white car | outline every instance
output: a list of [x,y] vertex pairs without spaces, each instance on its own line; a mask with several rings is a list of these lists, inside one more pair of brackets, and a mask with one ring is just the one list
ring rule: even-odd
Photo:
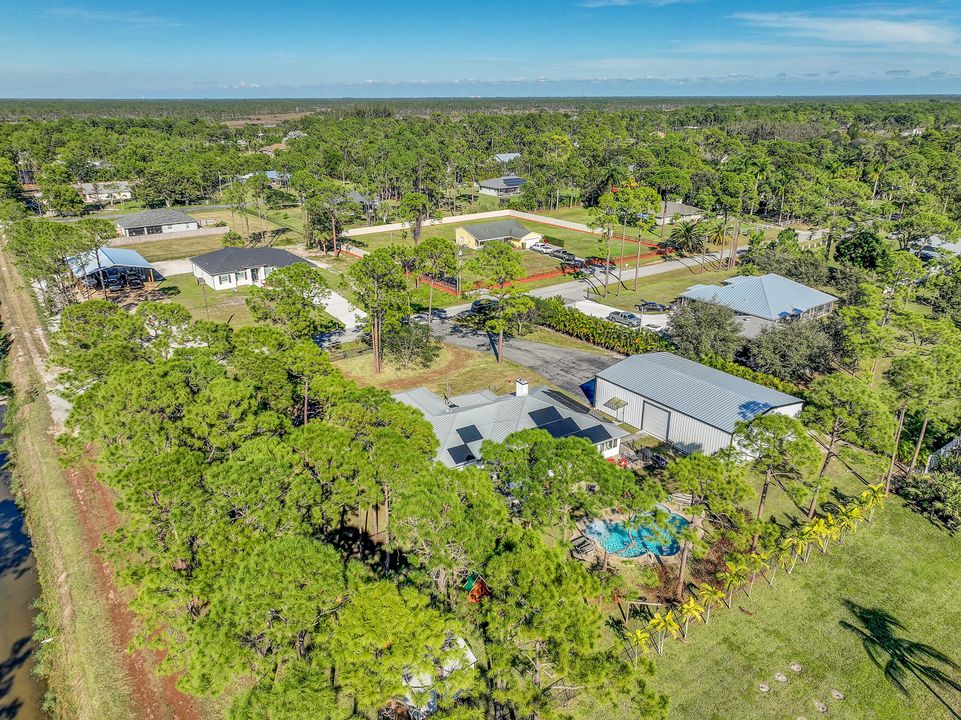
[[543,254],[548,255],[563,248],[553,245],[549,243],[536,243],[529,248],[536,252]]

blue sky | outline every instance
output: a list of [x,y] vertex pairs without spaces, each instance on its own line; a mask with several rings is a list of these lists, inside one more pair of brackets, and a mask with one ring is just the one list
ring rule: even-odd
[[528,96],[599,95],[768,95],[961,93],[961,0],[880,3],[768,0],[523,0],[498,3],[421,0],[401,2],[291,0],[281,3],[245,0],[0,0],[0,97],[103,97],[108,98]]

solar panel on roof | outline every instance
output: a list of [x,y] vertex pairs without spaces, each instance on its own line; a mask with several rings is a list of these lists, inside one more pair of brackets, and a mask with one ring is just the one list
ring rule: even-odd
[[506,186],[511,187],[515,187],[521,185],[525,182],[523,178],[504,178],[503,181]]
[[455,430],[464,443],[471,443],[483,439],[483,437],[480,433],[475,425],[470,425]]
[[546,425],[562,419],[562,417],[556,408],[552,406],[550,406],[527,413],[531,420],[538,427],[542,427]]
[[571,418],[564,418],[560,420],[546,425],[539,428],[546,431],[555,438],[565,437],[574,433],[579,430],[577,423]]
[[448,452],[455,464],[462,464],[476,459],[467,444],[464,444],[448,449]]
[[594,444],[610,439],[611,436],[607,429],[600,425],[596,425],[596,426],[585,428],[571,434],[574,437],[582,437],[587,439]]

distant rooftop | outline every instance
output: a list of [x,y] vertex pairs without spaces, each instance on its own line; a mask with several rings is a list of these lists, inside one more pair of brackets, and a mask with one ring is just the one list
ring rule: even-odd
[[506,163],[516,159],[520,157],[520,153],[516,152],[508,152],[504,153],[498,153],[493,156],[495,160],[501,163]]
[[125,228],[133,228],[196,222],[198,221],[181,211],[172,209],[156,209],[119,217],[114,222],[119,226]]
[[802,314],[807,311],[837,301],[834,296],[773,273],[760,276],[734,276],[720,286],[706,285],[694,285],[679,296],[683,298],[727,306],[737,313],[775,321]]
[[704,215],[704,210],[687,204],[671,201],[667,201],[666,208],[664,203],[660,203],[655,217],[662,218],[672,218],[677,215],[684,217]]
[[520,240],[533,232],[513,219],[502,220],[483,223],[464,225],[463,229],[481,243],[491,240],[504,239],[508,238],[516,240]]
[[526,180],[515,175],[511,174],[495,178],[479,181],[479,187],[497,190],[503,190],[517,188],[526,183]]

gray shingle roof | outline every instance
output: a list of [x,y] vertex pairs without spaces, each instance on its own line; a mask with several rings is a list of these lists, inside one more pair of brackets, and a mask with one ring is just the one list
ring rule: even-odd
[[95,183],[79,183],[78,186],[82,193],[89,194],[111,192],[128,192],[132,190],[129,181],[103,181]]
[[699,208],[682,203],[672,201],[668,201],[665,208],[664,203],[661,203],[655,215],[659,218],[663,217],[672,218],[676,215],[685,216],[703,215],[705,211]]
[[510,238],[519,240],[533,232],[514,220],[510,219],[483,223],[466,225],[462,228],[479,242],[485,242],[490,240]]
[[520,157],[520,153],[516,152],[508,152],[504,153],[498,153],[494,155],[495,160],[502,163],[506,163],[511,161]]
[[695,285],[680,295],[684,298],[728,306],[738,313],[774,321],[800,314],[808,310],[837,301],[835,297],[776,274],[769,274],[761,276],[738,276],[730,278],[723,286]]
[[479,186],[483,188],[487,188],[499,190],[512,189],[522,186],[527,181],[515,175],[507,175],[499,177],[480,181]]
[[191,262],[209,274],[214,275],[224,273],[237,272],[256,267],[272,267],[276,268],[285,267],[300,262],[308,262],[307,260],[284,250],[273,248],[249,248],[227,247],[199,256],[191,258]]
[[429,390],[422,387],[394,395],[396,399],[421,411],[431,424],[440,443],[437,460],[450,467],[466,464],[480,457],[480,447],[485,439],[500,442],[515,432],[540,426],[529,414],[550,408],[556,409],[557,424],[544,429],[558,437],[576,436],[585,438],[595,444],[604,440],[623,437],[629,434],[615,425],[601,421],[585,413],[576,411],[564,403],[552,398],[546,386],[532,391],[529,395],[519,397],[513,394],[497,396],[487,391],[451,398],[452,407],[445,400]]
[[121,227],[126,228],[132,228],[152,226],[193,222],[197,222],[195,219],[179,210],[167,209],[158,209],[156,210],[147,210],[135,214],[122,216],[116,219],[116,224]]
[[802,403],[800,399],[667,352],[658,352],[631,356],[598,373],[597,377],[726,432],[733,432],[738,421],[748,421],[772,409]]

